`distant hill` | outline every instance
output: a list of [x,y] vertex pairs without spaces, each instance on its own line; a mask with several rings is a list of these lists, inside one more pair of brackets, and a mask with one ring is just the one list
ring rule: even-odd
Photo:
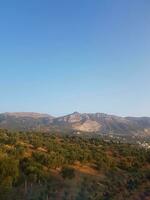
[[16,130],[23,131],[40,131],[49,132],[52,130],[65,130],[76,131],[79,133],[84,132],[106,134],[121,134],[146,135],[150,135],[150,117],[121,117],[112,115],[108,115],[103,113],[81,113],[75,112],[71,114],[65,116],[59,117],[54,117],[50,115],[46,114],[35,113],[29,112],[23,112],[19,113],[4,113],[0,114],[0,128],[3,128],[16,131]]
[[120,117],[112,115],[108,115],[103,113],[83,113],[83,114],[76,112],[73,113],[69,115],[53,119],[53,122],[57,124],[67,126],[71,126],[72,129],[85,132],[98,132],[104,134],[146,134],[146,135],[150,134],[150,118],[148,117],[138,117],[140,118],[132,117]]
[[53,121],[53,117],[47,114],[43,114],[30,112],[22,112],[18,113],[6,113],[0,114],[0,128],[3,128],[8,129],[14,131],[32,131],[30,130],[37,131],[49,131],[50,129],[50,125]]
[[47,114],[30,112],[17,112],[11,113],[7,112],[9,113],[4,113],[4,115],[8,116],[12,116],[17,118],[22,117],[29,117],[37,119],[40,118],[48,117],[49,118],[53,118],[53,117]]

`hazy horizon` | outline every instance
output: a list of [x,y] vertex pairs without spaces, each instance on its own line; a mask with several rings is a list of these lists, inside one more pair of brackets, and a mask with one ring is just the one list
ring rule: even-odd
[[0,67],[1,71],[0,84],[1,97],[0,100],[0,113],[7,112],[31,112],[48,113],[54,116],[60,116],[77,111],[83,113],[94,113],[98,112],[123,116],[150,116],[150,94],[149,90],[150,82],[149,76],[150,72],[150,42],[149,38],[150,32],[150,2],[147,0],[131,0],[122,1],[118,0],[110,1],[101,1],[81,0],[71,1],[67,0],[63,1],[58,0],[54,1],[45,0],[41,2],[40,0],[12,1],[8,0],[0,3],[0,23],[1,27],[0,38]]
[[99,113],[103,114],[112,115],[120,117],[150,117],[150,116],[142,115],[144,116],[138,115],[125,115],[127,116],[123,115],[119,115],[114,113],[107,113],[98,111],[96,112],[84,112],[74,111],[70,113],[63,113],[60,115],[54,115],[50,113],[46,112],[48,113],[44,112],[44,113],[43,112],[31,111],[19,111],[17,112],[13,111],[11,112],[7,111],[5,112],[0,112],[0,114],[4,114],[7,113],[5,114],[10,113],[10,114],[13,113],[11,114],[16,113],[32,113],[43,114],[49,115],[53,117],[60,117],[72,114],[78,112],[76,113],[83,114],[94,114]]

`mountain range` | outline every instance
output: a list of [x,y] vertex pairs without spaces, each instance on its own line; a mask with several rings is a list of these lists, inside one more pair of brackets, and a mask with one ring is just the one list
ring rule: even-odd
[[79,134],[85,132],[89,133],[110,134],[119,134],[142,135],[146,136],[150,135],[150,117],[121,117],[113,115],[110,115],[102,113],[83,113],[75,112],[71,114],[64,116],[58,117],[54,117],[50,115],[30,112],[18,112],[14,113],[0,113],[0,129],[7,129],[13,131],[37,131],[50,132],[55,130],[60,131],[73,131]]

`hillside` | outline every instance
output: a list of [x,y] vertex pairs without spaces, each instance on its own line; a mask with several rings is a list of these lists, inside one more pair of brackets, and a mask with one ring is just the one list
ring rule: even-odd
[[15,131],[37,131],[50,132],[54,130],[63,131],[61,130],[76,131],[79,133],[83,133],[86,132],[90,133],[109,134],[124,134],[137,135],[146,136],[150,135],[150,117],[122,117],[100,113],[94,113],[96,114],[88,113],[81,113],[75,112],[66,116],[58,117],[54,117],[47,114],[33,113],[4,113],[0,114],[0,128],[7,129]]
[[5,200],[85,200],[146,200],[150,199],[150,151],[133,144],[118,143],[115,141],[106,141],[100,138],[87,138],[79,136],[58,136],[55,134],[51,135],[44,133],[16,133],[12,134],[5,130],[0,130],[0,145],[1,149],[0,154],[0,199]]
[[6,113],[0,114],[0,128],[3,128],[8,129],[14,131],[18,130],[19,131],[26,131],[31,130],[42,131],[49,131],[50,129],[50,124],[52,123],[53,119],[53,117],[49,115],[45,114],[36,113],[26,112],[23,112],[19,113]]

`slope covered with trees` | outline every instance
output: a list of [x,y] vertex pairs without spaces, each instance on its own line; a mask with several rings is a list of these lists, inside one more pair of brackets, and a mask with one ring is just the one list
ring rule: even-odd
[[0,130],[0,199],[3,200],[81,200],[121,200],[125,199],[129,200],[140,199],[150,199],[150,151],[139,147],[133,144],[126,144],[113,141],[106,141],[100,138],[89,138],[74,136],[62,136],[55,134],[50,135],[46,133],[22,132],[11,133],[6,130]]

